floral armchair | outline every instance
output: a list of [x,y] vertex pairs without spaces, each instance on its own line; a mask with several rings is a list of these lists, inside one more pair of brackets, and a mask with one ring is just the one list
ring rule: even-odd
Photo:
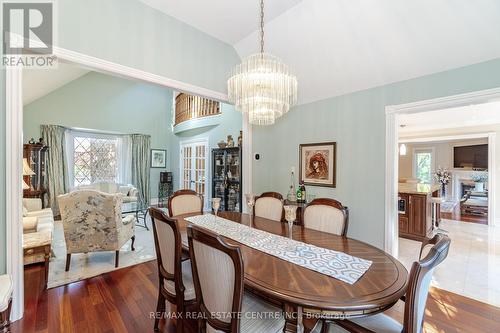
[[119,261],[119,249],[130,239],[132,239],[131,249],[134,250],[135,233],[134,235],[135,216],[131,215],[122,218],[121,208],[122,204],[122,196],[118,194],[109,194],[92,190],[81,190],[58,196],[58,199],[63,225],[67,251],[66,264],[66,271],[69,270],[72,253],[82,253],[102,251],[115,251],[115,267],[118,267]]

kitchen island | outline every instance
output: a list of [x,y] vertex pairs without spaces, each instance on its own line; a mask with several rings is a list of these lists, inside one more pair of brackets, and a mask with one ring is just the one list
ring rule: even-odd
[[[427,184],[413,183],[398,183],[398,199],[399,221],[399,236],[414,240],[421,241],[426,237],[432,233],[432,204],[430,200],[431,197],[438,197],[440,192],[440,186]],[[439,208],[437,212],[438,220],[439,218]]]

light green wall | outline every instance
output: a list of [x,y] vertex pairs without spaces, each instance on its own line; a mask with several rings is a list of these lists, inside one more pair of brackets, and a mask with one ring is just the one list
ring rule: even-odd
[[[240,59],[232,47],[177,20],[147,6],[137,0],[57,0],[58,36],[58,46],[92,56],[100,58],[192,84],[223,92],[225,91],[225,81],[230,70]],[[0,183],[0,273],[5,272],[5,208],[5,183]],[[1,107],[0,134],[0,179],[5,179],[5,148],[3,143],[5,139],[5,91],[2,84],[0,94]],[[0,71],[0,81],[4,81],[5,73]]]
[[[156,86],[119,78],[94,72],[90,72],[24,107],[24,114],[23,123],[25,141],[32,137],[36,139],[40,137],[40,124],[53,124],[73,128],[82,128],[126,134],[138,133],[151,135],[151,147],[157,149],[166,149],[168,154],[170,154],[171,131],[170,126],[173,95],[171,90]],[[158,192],[159,172],[168,170],[170,166],[167,161],[167,169],[151,168],[150,182],[151,186],[151,197],[156,199]]]
[[385,106],[399,104],[486,89],[500,86],[500,58],[488,62],[375,88],[295,107],[272,127],[255,127],[254,132],[253,151],[261,154],[261,159],[253,164],[254,191],[258,193],[268,190],[275,190],[286,194],[289,184],[289,171],[291,166],[298,168],[298,144],[336,140],[338,149],[337,160],[337,189],[308,186],[307,190],[314,195],[336,198],[350,208],[349,235],[382,248],[384,243],[385,146]]
[[[219,124],[214,128],[196,129],[184,132],[178,135],[175,135],[171,145],[172,157],[172,168],[174,179],[174,188],[177,189],[179,188],[180,165],[179,161],[180,153],[180,142],[205,138],[208,138],[210,153],[212,148],[217,148],[217,142],[222,140],[227,141],[227,135],[232,135],[236,145],[242,125],[242,116],[241,112],[235,110],[234,106],[222,103],[221,104],[221,110],[222,114],[218,120]],[[207,194],[211,197],[211,192]]]
[[222,92],[226,91],[226,80],[231,68],[238,63],[240,59],[233,47],[136,0],[58,0],[58,43],[61,47],[143,70],[174,79]]

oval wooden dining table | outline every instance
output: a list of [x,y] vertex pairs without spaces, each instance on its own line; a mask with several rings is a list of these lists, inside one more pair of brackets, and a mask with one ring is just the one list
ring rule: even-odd
[[[303,312],[342,317],[362,317],[381,312],[391,307],[405,294],[408,274],[406,268],[392,256],[375,247],[360,241],[294,225],[292,232],[293,239],[372,261],[372,265],[364,275],[352,285],[332,277],[308,269],[244,245],[225,237],[226,242],[240,247],[244,264],[245,288],[261,296],[283,305],[286,315],[286,324],[283,332],[296,332],[300,321],[295,314]],[[262,218],[234,212],[219,212],[220,217],[275,234],[290,237],[288,224]],[[177,219],[183,242],[183,247],[188,248],[186,228],[189,223],[185,218],[196,214],[186,214],[172,217]]]

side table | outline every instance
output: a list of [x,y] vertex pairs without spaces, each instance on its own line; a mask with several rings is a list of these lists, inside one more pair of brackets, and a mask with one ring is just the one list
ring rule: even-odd
[[24,265],[27,265],[40,262],[44,263],[45,279],[44,285],[46,290],[48,279],[49,262],[51,251],[51,247],[52,235],[50,231],[45,232],[39,232],[23,234],[23,247]]

